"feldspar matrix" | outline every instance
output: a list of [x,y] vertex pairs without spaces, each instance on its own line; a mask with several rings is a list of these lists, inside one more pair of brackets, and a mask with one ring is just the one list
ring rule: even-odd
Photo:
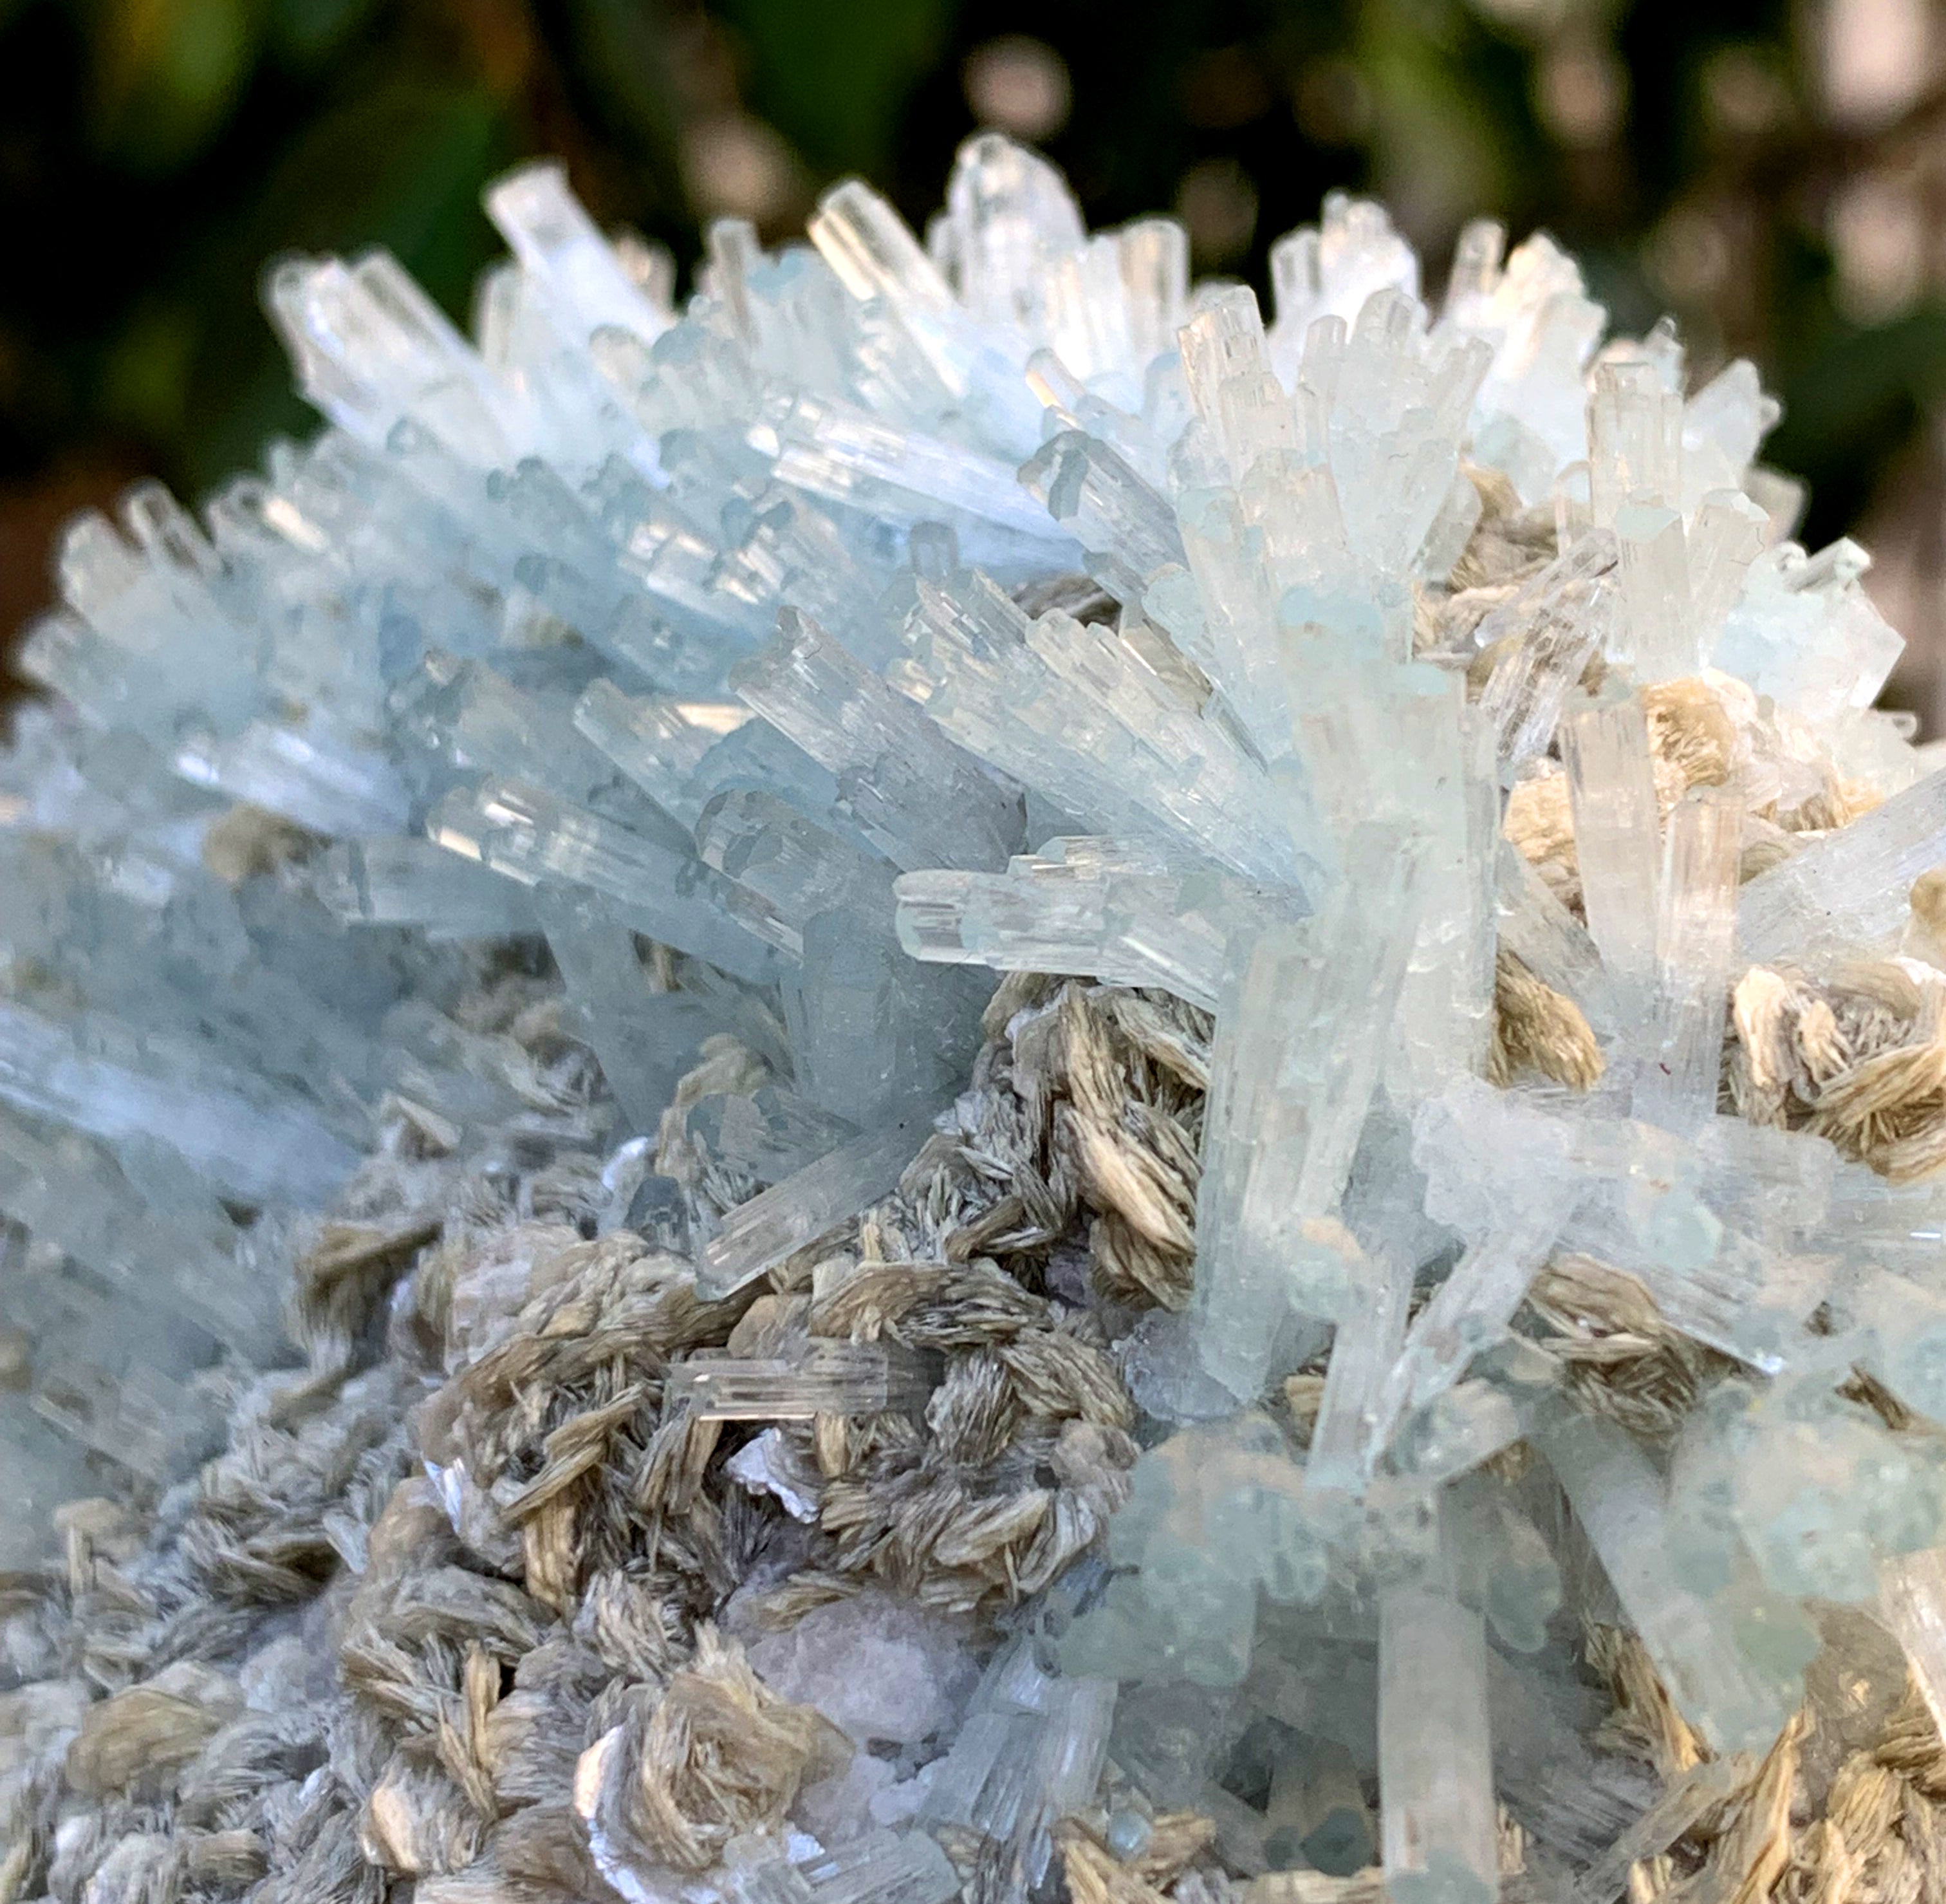
[[383,255],[280,266],[268,301],[326,430],[187,515],[153,490],[72,530],[1,784],[0,1207],[10,1219],[1,1544],[29,1567],[60,1503],[66,1562],[6,1603],[1,1894],[120,1899],[554,1900],[909,1904],[1072,1894],[1079,1904],[1358,1898],[1549,1899],[1846,1895],[1873,1778],[1874,1896],[1923,1888],[1946,1698],[1946,775],[1873,701],[1900,644],[1861,592],[1861,551],[1793,545],[1794,490],[1753,460],[1776,411],[1744,363],[1691,392],[1673,331],[1616,342],[1558,248],[1471,228],[1437,309],[1382,212],[1342,200],[1274,250],[1275,321],[1246,288],[1190,286],[1183,233],[1164,220],[1089,237],[1063,181],[1033,154],[987,136],[968,144],[923,244],[856,183],[779,253],[724,223],[680,316],[666,259],[597,231],[546,166],[489,195],[514,256],[484,283],[469,344]]

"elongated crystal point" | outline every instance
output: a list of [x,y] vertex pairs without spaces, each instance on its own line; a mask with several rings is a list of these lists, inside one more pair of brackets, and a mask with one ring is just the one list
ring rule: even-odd
[[428,822],[428,835],[437,844],[530,887],[554,882],[590,889],[614,901],[636,929],[754,981],[772,978],[780,969],[780,953],[792,957],[796,949],[792,930],[766,902],[737,889],[697,862],[685,860],[659,842],[517,780],[489,780],[448,795]]
[[1561,730],[1574,820],[1575,849],[1589,930],[1625,1015],[1638,1023],[1645,1012],[1654,981],[1661,842],[1645,714],[1639,700],[1628,699],[1570,712]]
[[698,1281],[701,1292],[712,1297],[733,1294],[890,1192],[923,1141],[930,1119],[909,1114],[840,1146],[734,1210],[704,1250]]
[[1920,873],[1946,861],[1946,772],[1929,776],[1750,882],[1739,893],[1737,950],[1745,960],[1765,962],[1793,956],[1822,962],[1848,948],[1870,947],[1887,941],[1905,916],[1909,888]]
[[1682,1130],[1714,1114],[1719,1092],[1725,1014],[1735,951],[1737,895],[1743,818],[1741,799],[1728,789],[1698,789],[1677,805],[1670,816],[1660,879],[1655,988],[1648,1034],[1648,1055],[1636,1093],[1637,1114]]
[[1616,548],[1608,536],[1596,533],[1585,538],[1528,581],[1512,600],[1488,614],[1475,632],[1475,643],[1484,650],[1506,637],[1513,643],[1490,674],[1480,703],[1481,712],[1494,728],[1497,755],[1503,777],[1545,749],[1552,739],[1571,691],[1578,684],[1592,657],[1610,644],[1616,604]]
[[944,311],[952,304],[952,292],[909,229],[880,196],[860,181],[849,180],[832,187],[824,196],[810,224],[810,236],[854,297],[862,299],[882,295],[928,311]]
[[1129,984],[1154,986],[1208,1009],[1216,1007],[1229,942],[1273,922],[1280,910],[1274,898],[1209,871],[1187,872],[1138,847],[1107,839],[1050,840],[1037,855],[1015,857],[1003,876],[947,871],[907,873],[897,882],[897,931],[908,954],[931,962],[986,965],[997,969],[1068,973]]
[[1253,1396],[1268,1371],[1280,1329],[1290,1315],[1341,1316],[1355,1299],[1355,1245],[1348,1252],[1333,1238],[1331,1219],[1376,1090],[1417,923],[1421,858],[1415,842],[1400,845],[1373,828],[1355,842],[1376,883],[1357,890],[1348,879],[1315,922],[1270,929],[1233,944],[1219,1017],[1198,1207],[1198,1293],[1204,1366],[1239,1396]]
[[1679,391],[1672,388],[1663,367],[1645,353],[1602,363],[1595,370],[1587,416],[1593,513],[1597,526],[1619,527],[1623,512],[1632,506],[1667,507],[1681,502],[1682,401]]
[[1441,1591],[1399,1586],[1386,1590],[1380,1600],[1379,1736],[1380,1800],[1385,1890],[1400,1904],[1489,1904],[1500,1895],[1496,1813],[1488,1730],[1486,1643],[1481,1618]]
[[524,270],[543,285],[585,338],[604,325],[619,326],[652,340],[668,329],[672,320],[625,270],[616,252],[568,190],[564,169],[556,163],[542,162],[524,168],[499,181],[486,195],[486,211]]
[[1769,1745],[1793,1708],[1799,1693],[1789,1674],[1749,1658],[1730,1630],[1730,1614],[1683,1583],[1666,1548],[1661,1483],[1647,1459],[1614,1425],[1583,1416],[1549,1429],[1540,1436],[1540,1446],[1576,1511],[1633,1628],[1640,1635],[1680,1711],[1718,1750],[1760,1750]]
[[1018,796],[977,766],[919,707],[866,670],[809,617],[786,609],[773,645],[737,670],[733,679],[738,696],[839,779],[842,796],[859,826],[899,865],[993,867],[1021,842]]
[[922,1405],[931,1386],[922,1362],[884,1343],[808,1343],[795,1355],[758,1360],[698,1359],[682,1365],[664,1391],[666,1405],[684,1408],[700,1419],[723,1420],[807,1419],[819,1415],[867,1415]]

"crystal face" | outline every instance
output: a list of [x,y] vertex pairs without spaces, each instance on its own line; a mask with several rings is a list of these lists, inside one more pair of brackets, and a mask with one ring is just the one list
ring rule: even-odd
[[1812,554],[1782,539],[1784,483],[1753,460],[1778,411],[1744,363],[1691,392],[1673,329],[1620,340],[1557,246],[1469,227],[1439,301],[1380,207],[1340,198],[1274,249],[1270,321],[1245,287],[1191,285],[1186,236],[1166,219],[1090,236],[1064,180],[1034,153],[982,134],[923,240],[855,181],[778,252],[724,221],[682,309],[666,260],[599,232],[548,165],[488,194],[507,245],[467,338],[384,255],[280,264],[267,295],[323,431],[188,512],[153,487],[70,528],[0,783],[0,1817],[9,1896],[370,1898],[409,1881],[422,1904],[1333,1904],[1759,1894],[1737,1855],[1795,1858],[1793,1896],[1846,1893],[1833,1819],[1945,1712],[1946,762],[1872,705],[1898,651],[1849,541]]

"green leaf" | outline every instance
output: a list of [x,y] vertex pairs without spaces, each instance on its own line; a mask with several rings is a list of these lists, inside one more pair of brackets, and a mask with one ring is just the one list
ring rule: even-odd
[[270,36],[279,53],[293,66],[303,67],[317,64],[336,51],[373,11],[375,0],[272,0],[268,22]]
[[190,382],[199,335],[196,314],[177,300],[159,300],[138,309],[110,345],[100,373],[97,407],[105,419],[155,441],[168,441],[181,434],[187,417]]
[[944,42],[956,10],[953,0],[730,0],[722,13],[741,32],[750,56],[752,102],[817,168],[826,173],[880,171],[888,157],[904,104]]
[[97,137],[116,159],[134,170],[168,171],[191,159],[214,138],[230,117],[254,63],[258,23],[250,0],[110,0],[94,15]]

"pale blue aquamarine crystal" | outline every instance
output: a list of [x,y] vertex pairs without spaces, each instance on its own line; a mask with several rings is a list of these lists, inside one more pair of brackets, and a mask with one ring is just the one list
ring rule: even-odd
[[[1753,459],[1778,410],[1741,361],[1693,392],[1673,326],[1620,340],[1558,246],[1469,225],[1438,303],[1381,209],[1341,196],[1272,249],[1273,321],[1243,286],[1191,284],[1186,235],[1166,218],[1090,236],[1065,181],[1039,156],[990,133],[969,141],[924,240],[857,181],[826,192],[800,246],[719,222],[686,304],[667,257],[601,233],[548,165],[495,185],[486,209],[508,245],[465,336],[385,255],[280,263],[267,298],[323,428],[189,513],[152,485],[73,526],[21,664],[49,698],[17,712],[0,788],[0,1562],[32,1566],[60,1501],[176,1480],[280,1343],[294,1253],[312,1280],[416,1250],[454,1210],[487,1226],[569,1211],[598,1253],[629,1228],[685,1259],[733,1343],[657,1371],[643,1406],[724,1460],[755,1568],[824,1564],[825,1494],[860,1447],[882,1484],[987,1485],[954,1448],[996,1436],[1045,1569],[983,1640],[898,1596],[833,1585],[816,1689],[835,1711],[904,1647],[931,1719],[786,1829],[740,1837],[689,1904],[947,1904],[969,1869],[995,1904],[1043,1896],[1080,1841],[1140,1873],[1170,1811],[1200,1813],[1231,1875],[1382,1883],[1397,1904],[1483,1904],[1500,1890],[1502,1807],[1527,1836],[1518,1896],[1605,1904],[1727,1797],[1723,1754],[1756,1751],[1846,1662],[1818,1636],[1833,1608],[1872,1624],[1946,1717],[1946,1554],[1936,1445],[1946,1412],[1946,1201],[1870,1171],[1872,1133],[1932,1128],[1946,986],[1929,877],[1946,863],[1946,772],[1873,702],[1900,646],[1863,591],[1864,552],[1785,541],[1801,497]],[[1574,1653],[1584,1623],[1630,1633],[1712,1761],[1668,1785],[1611,1750]],[[922,1317],[1005,1287],[1089,1394],[1076,1405],[1010,1340],[978,1362]],[[1110,1258],[1138,1217],[1175,1253],[1175,1309],[1136,1308]],[[955,1184],[1004,1185],[1014,1228],[960,1226]],[[675,1898],[606,1841],[589,1844],[623,1895]],[[460,1470],[434,1468],[462,1520],[492,1506]],[[559,1200],[544,1213],[494,1201],[517,1178]],[[988,1528],[897,1532],[975,1551]],[[857,1300],[909,1281],[915,1308]]]

